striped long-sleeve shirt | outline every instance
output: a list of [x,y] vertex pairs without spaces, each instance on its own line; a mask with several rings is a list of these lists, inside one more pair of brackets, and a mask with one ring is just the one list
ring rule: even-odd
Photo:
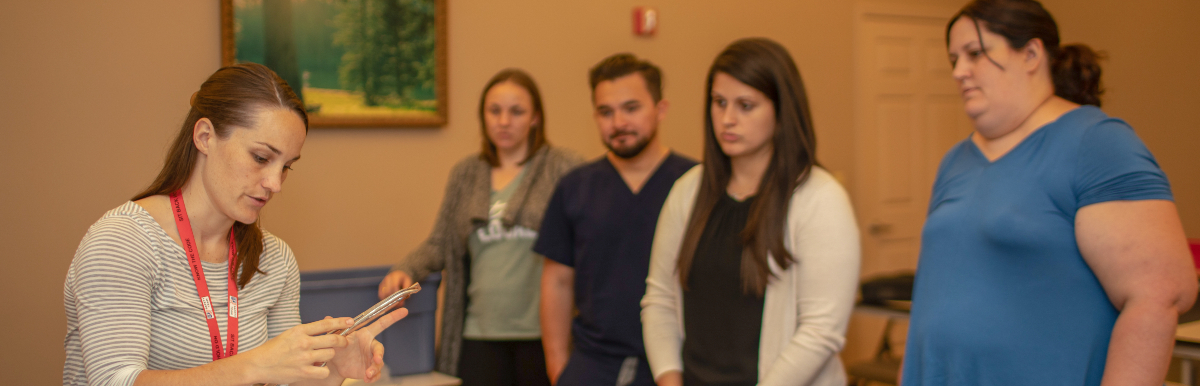
[[[132,385],[142,369],[182,369],[196,367],[212,361],[209,332],[184,251],[142,207],[131,201],[107,213],[89,229],[78,248],[66,278],[63,298],[69,327],[64,343],[66,354],[63,377],[63,385]],[[256,274],[246,287],[239,289],[239,352],[246,352],[299,323],[299,271],[291,250],[282,240],[264,231],[264,246],[259,268],[267,274]],[[227,320],[227,263],[202,263],[224,345]]]

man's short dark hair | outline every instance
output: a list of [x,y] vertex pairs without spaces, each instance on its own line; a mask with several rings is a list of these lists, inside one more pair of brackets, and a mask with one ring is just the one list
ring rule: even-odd
[[595,88],[600,82],[613,80],[636,72],[642,76],[649,92],[656,103],[662,100],[662,81],[661,70],[649,61],[641,60],[629,53],[618,53],[606,58],[589,70],[589,76],[590,86],[594,96]]

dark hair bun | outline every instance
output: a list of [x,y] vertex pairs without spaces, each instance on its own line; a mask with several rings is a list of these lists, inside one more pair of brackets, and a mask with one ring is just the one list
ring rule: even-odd
[[1102,72],[1099,62],[1105,56],[1082,44],[1063,45],[1053,60],[1051,71],[1056,95],[1078,104],[1101,106],[1100,98],[1104,91],[1100,81]]

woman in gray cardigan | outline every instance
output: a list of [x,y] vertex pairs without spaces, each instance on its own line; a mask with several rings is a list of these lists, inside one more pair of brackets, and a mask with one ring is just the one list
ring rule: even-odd
[[380,285],[381,298],[433,272],[444,271],[445,296],[440,345],[437,354],[437,371],[463,378],[464,385],[511,384],[537,386],[548,385],[541,343],[538,304],[540,293],[541,261],[531,250],[546,207],[560,177],[583,161],[579,156],[565,149],[551,147],[545,140],[542,103],[537,86],[529,75],[518,69],[508,69],[496,74],[484,88],[479,107],[483,137],[481,154],[470,156],[457,163],[452,170],[433,232],[419,247],[397,264]]

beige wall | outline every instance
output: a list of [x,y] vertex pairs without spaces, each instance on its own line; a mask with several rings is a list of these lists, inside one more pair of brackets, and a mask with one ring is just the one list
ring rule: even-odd
[[1173,191],[1188,237],[1200,239],[1200,91],[1200,50],[1200,25],[1195,19],[1200,16],[1200,2],[1188,0],[1168,0],[1147,2],[1070,0],[1046,0],[1045,4],[1058,20],[1064,43],[1083,42],[1098,50],[1106,51],[1110,57],[1105,63],[1103,78],[1108,92],[1104,101],[1104,109],[1111,115],[1123,118],[1131,124],[1153,153],[1171,181]]
[[[852,173],[852,2],[805,0],[733,2],[685,0],[576,2],[541,0],[449,0],[450,122],[444,129],[314,129],[287,187],[263,215],[265,227],[287,240],[296,251],[302,270],[389,264],[414,246],[429,231],[450,164],[475,151],[479,136],[474,111],[480,87],[493,72],[510,65],[528,69],[543,86],[550,140],[594,158],[602,151],[590,114],[585,70],[605,55],[629,50],[657,62],[666,72],[666,98],[674,104],[661,134],[667,144],[691,156],[699,156],[703,75],[713,56],[727,43],[742,36],[769,36],[791,49],[806,80],[817,125],[821,159],[831,170]],[[4,340],[10,347],[0,355],[13,384],[52,384],[60,378],[64,324],[61,291],[64,273],[87,226],[150,182],[158,168],[166,142],[186,113],[187,98],[218,65],[217,1],[3,2],[0,6],[0,199],[0,242],[7,267],[0,275]],[[1047,5],[1060,18],[1066,40],[1084,40],[1113,54],[1106,75],[1110,91],[1107,110],[1134,123],[1171,177],[1190,236],[1200,238],[1200,181],[1193,149],[1200,141],[1193,123],[1200,120],[1196,90],[1200,80],[1190,68],[1200,61],[1200,29],[1190,19],[1200,13],[1196,2],[1185,0],[1161,1],[1158,8],[1142,8],[1120,1],[1050,0]],[[629,13],[634,4],[658,7],[662,24],[659,35],[648,40],[630,36]],[[900,3],[956,6],[959,1],[891,0]]]

